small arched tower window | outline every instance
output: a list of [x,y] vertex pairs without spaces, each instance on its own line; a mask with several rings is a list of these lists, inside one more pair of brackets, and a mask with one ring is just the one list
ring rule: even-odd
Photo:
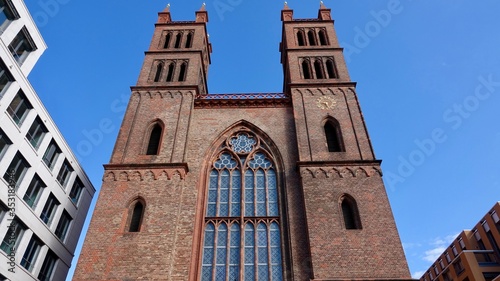
[[186,42],[185,44],[185,48],[191,48],[192,46],[193,36],[193,32],[192,34],[191,32],[187,34]]
[[320,45],[325,46],[323,45],[328,45],[328,42],[325,30],[324,31],[323,29],[319,31],[319,35]]
[[324,126],[325,134],[327,142],[328,150],[330,152],[341,152],[345,151],[343,145],[341,132],[339,123],[335,120],[328,120],[325,124]]
[[163,67],[163,63],[158,63],[157,68],[156,66],[156,71],[155,75],[154,82],[158,82],[160,80],[161,74]]
[[309,45],[311,46],[315,46],[317,45],[316,38],[314,30],[309,30],[307,34],[308,35]]
[[324,79],[323,67],[322,64],[321,60],[315,60],[314,64],[314,68],[316,73],[316,78],[319,79]]
[[328,77],[330,79],[338,78],[337,75],[335,68],[335,65],[333,59],[329,59],[328,61],[327,59],[326,65]]
[[175,69],[175,63],[173,62],[169,64],[168,68],[167,77],[166,81],[168,82],[172,82],[173,80],[174,73]]
[[303,60],[302,64],[302,68],[303,74],[304,79],[310,79],[312,78],[311,74],[310,65],[308,60]]
[[146,154],[149,155],[157,155],[159,151],[160,144],[162,133],[162,128],[159,124],[155,124],[151,132],[147,148]]
[[177,33],[176,37],[175,46],[173,47],[177,48],[180,48],[181,46],[182,37],[182,33],[178,32],[180,33]]
[[186,62],[185,62],[181,64],[180,68],[179,77],[178,81],[182,81],[181,82],[186,80],[187,64]]
[[129,232],[139,232],[141,228],[142,221],[144,212],[144,206],[142,202],[138,200],[133,206],[134,206],[130,216]]
[[164,47],[165,48],[169,48],[170,43],[172,35],[173,34],[169,32],[166,36],[165,38]]
[[298,46],[305,46],[305,40],[304,31],[300,30],[297,33]]
[[356,201],[352,197],[348,195],[344,195],[341,200],[341,205],[342,213],[346,229],[361,229],[361,223],[358,210],[357,207]]

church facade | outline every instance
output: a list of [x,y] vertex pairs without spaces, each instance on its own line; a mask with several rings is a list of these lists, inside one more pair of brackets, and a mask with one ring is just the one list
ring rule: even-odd
[[336,37],[330,10],[321,4],[317,19],[293,19],[293,11],[286,4],[281,14],[283,29],[280,47],[284,76],[283,93],[253,94],[208,94],[207,75],[212,49],[207,33],[208,14],[204,7],[197,11],[195,21],[172,21],[169,8],[161,12],[136,86],[132,87],[132,93],[110,162],[105,167],[102,188],[73,280],[410,280],[410,275],[382,179],[380,163],[375,157],[356,94],[355,83],[350,80],[341,48]]

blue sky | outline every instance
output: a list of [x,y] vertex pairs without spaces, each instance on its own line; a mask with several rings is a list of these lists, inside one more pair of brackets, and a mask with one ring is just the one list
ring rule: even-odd
[[[325,4],[331,8],[339,40],[344,48],[352,81],[358,82],[357,92],[377,157],[383,160],[384,180],[412,274],[418,277],[462,229],[471,228],[499,199],[500,126],[498,122],[498,109],[500,105],[500,39],[498,35],[500,2],[492,0],[472,1],[353,0],[349,1],[325,0]],[[145,52],[149,45],[157,15],[168,3],[163,1],[123,1],[25,0],[49,47],[29,77],[38,94],[97,189],[100,187],[104,164],[108,163],[130,92],[129,87],[135,85]],[[278,48],[281,37],[280,11],[284,5],[282,1],[256,0],[207,0],[210,21],[208,25],[213,51],[208,83],[210,93],[261,92],[281,92],[283,77]],[[173,20],[192,20],[202,2],[171,0]],[[289,0],[289,5],[294,11],[295,18],[311,18],[317,16],[319,1]]]

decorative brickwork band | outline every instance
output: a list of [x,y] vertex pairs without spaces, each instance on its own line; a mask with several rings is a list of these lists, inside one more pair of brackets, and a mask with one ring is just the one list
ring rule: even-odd
[[112,181],[150,181],[157,180],[162,177],[165,177],[169,180],[184,180],[188,171],[188,167],[186,163],[175,163],[166,165],[162,164],[158,165],[150,164],[143,165],[139,164],[132,165],[128,164],[124,165],[105,165],[105,172],[103,178],[103,182]]

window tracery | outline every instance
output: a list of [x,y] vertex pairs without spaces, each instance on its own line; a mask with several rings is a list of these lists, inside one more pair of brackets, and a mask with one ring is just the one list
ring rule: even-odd
[[283,280],[282,268],[279,206],[276,167],[273,160],[264,143],[257,137],[249,132],[238,132],[227,139],[216,158],[212,163],[208,176],[207,184],[208,188],[204,227],[203,251],[201,263],[201,280]]

